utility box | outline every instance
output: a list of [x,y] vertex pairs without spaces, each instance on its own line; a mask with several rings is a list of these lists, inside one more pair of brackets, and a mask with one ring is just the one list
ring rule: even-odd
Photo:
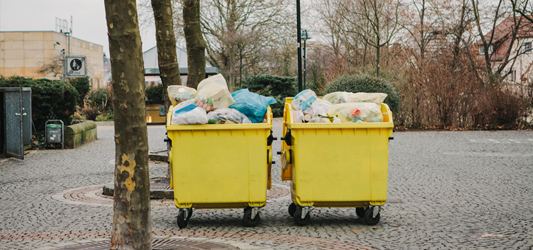
[[28,87],[2,87],[0,90],[0,109],[2,113],[0,125],[0,137],[1,141],[0,146],[0,153],[22,159],[24,158],[24,146],[29,145],[31,146],[32,138],[32,90]]

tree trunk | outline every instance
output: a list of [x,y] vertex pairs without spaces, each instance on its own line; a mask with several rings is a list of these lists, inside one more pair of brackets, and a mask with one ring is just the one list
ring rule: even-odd
[[136,4],[135,0],[123,0],[119,1],[106,0],[105,4],[112,70],[115,131],[115,156],[114,211],[111,241],[111,249],[151,249],[151,225],[149,195],[150,190],[148,160],[148,145],[145,115],[145,95],[144,72],[141,42],[137,16]]
[[206,71],[206,60],[205,55],[206,43],[202,35],[200,19],[200,0],[183,0],[183,11],[184,31],[187,49],[188,65],[187,86],[196,88],[199,82],[205,79]]
[[165,109],[166,114],[170,105],[170,102],[167,89],[169,85],[181,85],[181,81],[176,52],[176,41],[174,32],[171,0],[152,0],[152,5],[156,27],[156,37],[158,56],[159,69],[164,91]]

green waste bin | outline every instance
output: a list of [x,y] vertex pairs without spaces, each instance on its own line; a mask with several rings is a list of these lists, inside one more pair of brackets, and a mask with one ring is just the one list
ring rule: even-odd
[[64,147],[64,135],[63,122],[60,120],[48,120],[45,124],[45,140],[46,144],[61,144],[63,149]]

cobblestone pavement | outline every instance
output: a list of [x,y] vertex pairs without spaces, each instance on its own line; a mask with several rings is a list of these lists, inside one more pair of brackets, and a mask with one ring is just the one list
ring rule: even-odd
[[[369,226],[356,216],[353,208],[317,208],[312,210],[310,223],[303,227],[296,226],[286,210],[291,201],[284,189],[289,183],[280,181],[279,155],[274,156],[278,163],[273,166],[273,178],[276,196],[270,198],[261,212],[261,223],[255,228],[242,227],[242,209],[212,210],[195,210],[187,228],[180,231],[175,221],[179,210],[163,201],[152,206],[152,225],[154,237],[164,238],[177,237],[226,244],[243,249],[444,249],[533,249],[533,131],[501,131],[497,132],[397,132],[390,144],[388,199],[377,226]],[[73,150],[38,150],[27,155],[24,161],[9,159],[0,162],[0,249],[50,249],[109,238],[112,220],[112,206],[93,204],[106,199],[97,195],[94,188],[113,181],[114,159],[113,126],[98,126],[98,140]],[[150,152],[166,149],[164,126],[148,126]],[[150,168],[152,178],[166,175],[166,165],[152,162]],[[281,131],[281,119],[275,119],[275,134],[279,139]],[[279,141],[274,141],[275,151],[279,150]]]

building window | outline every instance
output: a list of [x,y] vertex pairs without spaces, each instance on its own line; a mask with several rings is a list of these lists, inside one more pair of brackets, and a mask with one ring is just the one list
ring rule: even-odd
[[[484,46],[480,46],[479,49],[479,53],[480,55],[484,55],[485,53]],[[488,53],[489,55],[493,54],[493,45],[490,45],[488,49]]]
[[514,83],[515,81],[516,83],[516,69],[511,69],[510,72],[509,77],[509,81]]
[[532,42],[525,42],[524,45],[524,53],[531,53],[533,51]]

